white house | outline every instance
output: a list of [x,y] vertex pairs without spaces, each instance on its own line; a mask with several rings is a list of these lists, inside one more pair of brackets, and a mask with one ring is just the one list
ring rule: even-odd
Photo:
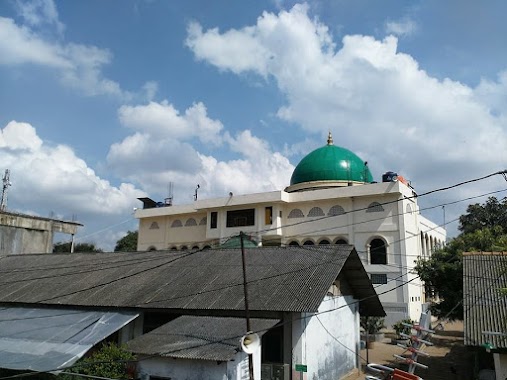
[[387,315],[387,326],[404,318],[418,319],[425,302],[424,287],[412,271],[416,258],[430,255],[433,249],[445,243],[446,235],[444,228],[438,226],[420,214],[415,191],[406,180],[392,172],[385,173],[382,177],[382,182],[374,182],[367,164],[351,151],[334,145],[330,135],[327,145],[315,150],[302,159],[293,172],[290,185],[283,190],[243,195],[230,194],[222,198],[196,200],[192,204],[176,205],[169,203],[157,203],[148,198],[143,198],[144,208],[137,210],[135,214],[139,221],[138,250],[189,250],[217,246],[242,231],[263,246],[350,244],[354,245],[379,295]]

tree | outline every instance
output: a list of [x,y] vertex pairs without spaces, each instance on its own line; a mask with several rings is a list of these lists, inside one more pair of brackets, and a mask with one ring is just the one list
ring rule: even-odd
[[482,205],[477,203],[467,206],[467,213],[461,216],[459,220],[459,230],[466,234],[484,228],[488,228],[501,227],[503,233],[507,233],[507,196],[501,202],[495,197],[491,197]]
[[114,251],[117,252],[130,252],[137,251],[138,235],[138,231],[128,231],[126,235],[122,238],[117,241]]
[[501,203],[494,197],[488,199],[484,205],[477,204],[471,205],[467,208],[467,213],[461,216],[459,229],[463,232],[452,240],[443,248],[435,251],[428,260],[418,260],[415,269],[420,277],[424,281],[426,288],[426,294],[438,296],[439,300],[431,304],[430,309],[435,316],[463,320],[463,280],[462,253],[472,251],[502,251],[507,249],[507,230],[505,220],[507,213],[507,203],[505,197]]
[[362,316],[360,318],[360,327],[366,332],[364,333],[373,334],[377,334],[381,329],[385,328],[384,322],[384,318],[380,317]]
[[[80,252],[85,253],[99,252],[103,252],[102,249],[96,247],[95,244],[91,243],[78,243],[74,245],[74,252],[76,253]],[[71,251],[71,242],[59,242],[54,244],[53,248],[53,252],[56,253],[67,253]]]
[[[133,354],[115,343],[104,343],[100,349],[94,352],[89,356],[80,360],[77,364],[71,368],[68,372],[77,373],[85,375],[114,379],[133,379],[132,363],[137,359]],[[71,376],[63,374],[59,378],[66,380],[75,380],[77,376]]]

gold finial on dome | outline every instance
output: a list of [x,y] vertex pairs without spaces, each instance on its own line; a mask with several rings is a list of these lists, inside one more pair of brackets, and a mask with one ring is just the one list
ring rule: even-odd
[[329,131],[327,141],[327,145],[333,145],[333,140],[332,136],[331,131]]

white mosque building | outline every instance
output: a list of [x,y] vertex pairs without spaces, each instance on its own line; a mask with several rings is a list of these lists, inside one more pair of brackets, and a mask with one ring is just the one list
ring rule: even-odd
[[349,244],[354,245],[378,293],[387,315],[385,322],[387,326],[404,318],[418,320],[426,302],[423,285],[412,269],[417,258],[429,256],[434,249],[446,242],[446,230],[420,215],[415,191],[405,179],[389,171],[382,176],[382,182],[375,182],[366,163],[351,151],[334,145],[330,134],[326,145],[313,151],[303,158],[293,172],[289,186],[283,190],[242,195],[229,194],[226,198],[200,199],[186,205],[171,205],[167,203],[157,203],[148,198],[142,198],[145,207],[136,211],[135,215],[139,220],[138,250],[187,250],[209,248],[222,244],[242,231],[250,237],[250,241],[260,245],[298,245]]

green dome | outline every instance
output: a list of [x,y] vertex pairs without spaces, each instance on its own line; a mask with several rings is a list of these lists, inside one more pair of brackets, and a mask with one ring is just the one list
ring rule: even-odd
[[333,145],[331,136],[327,145],[313,151],[303,158],[294,170],[290,182],[290,186],[306,182],[323,181],[357,182],[368,183],[373,182],[373,178],[369,169],[365,162],[352,152],[344,148]]

